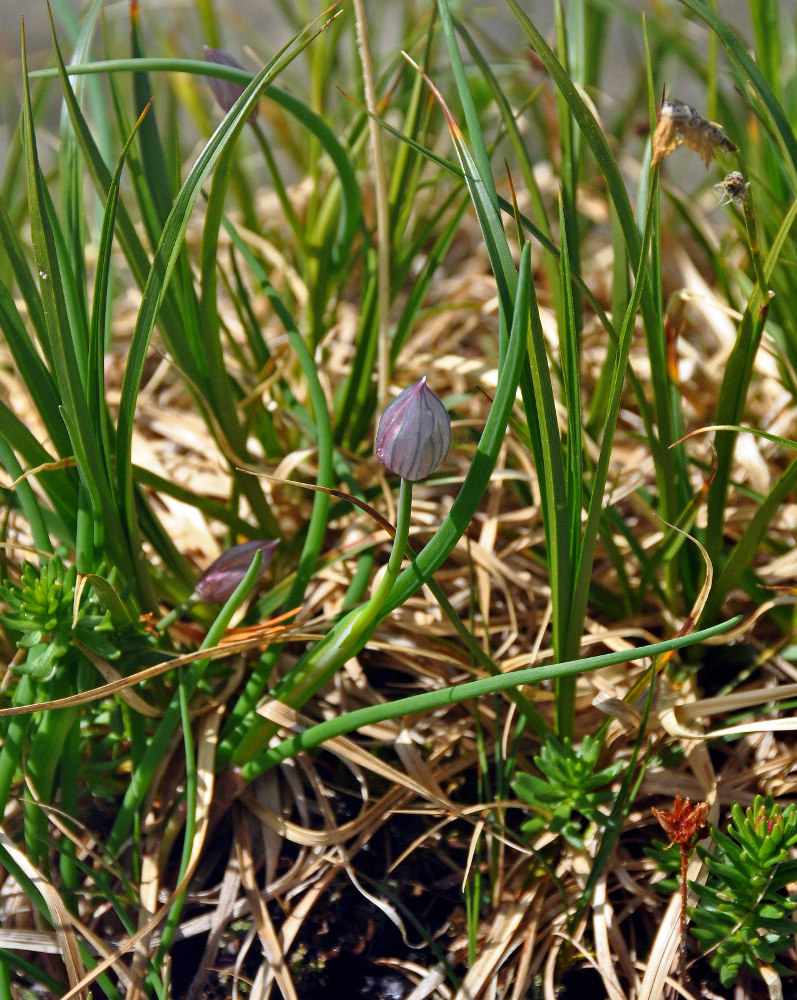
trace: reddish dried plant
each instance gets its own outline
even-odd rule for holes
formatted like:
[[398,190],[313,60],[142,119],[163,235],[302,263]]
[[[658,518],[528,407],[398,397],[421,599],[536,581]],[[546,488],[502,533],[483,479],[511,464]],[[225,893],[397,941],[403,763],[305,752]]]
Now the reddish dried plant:
[[652,812],[670,839],[672,844],[679,846],[681,869],[681,903],[680,924],[681,946],[680,952],[681,966],[681,979],[684,984],[686,976],[686,928],[687,906],[687,872],[689,855],[701,830],[707,825],[708,803],[702,802],[692,806],[689,798],[682,799],[677,792],[672,812],[652,807]]

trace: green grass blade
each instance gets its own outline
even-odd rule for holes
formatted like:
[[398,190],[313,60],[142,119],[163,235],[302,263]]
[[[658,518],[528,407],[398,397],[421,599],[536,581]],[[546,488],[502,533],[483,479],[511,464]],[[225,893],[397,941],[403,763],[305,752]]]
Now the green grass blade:
[[[682,436],[682,416],[676,405],[678,398],[667,378],[665,346],[662,334],[661,305],[654,300],[651,288],[646,280],[643,287],[641,308],[654,379],[654,396],[657,434],[650,439],[650,446],[653,451],[663,517],[673,521],[686,500],[688,480],[683,449],[669,447]],[[588,145],[605,180],[609,197],[616,212],[629,258],[636,262],[640,259],[641,239],[618,163],[599,124],[558,60],[517,0],[506,0],[546,69],[565,98],[575,121]]]
[[[12,440],[9,425],[14,416],[7,409],[4,404],[0,404],[0,463],[13,480],[20,480],[16,485],[14,493],[31,531],[35,546],[43,552],[52,552],[52,546],[42,510],[30,483],[25,479],[20,479],[24,471],[19,464],[12,448]],[[19,423],[19,430],[27,430]]]
[[658,168],[654,168],[649,201],[639,258],[634,275],[633,292],[627,304],[614,357],[605,419],[603,424],[599,457],[592,478],[580,553],[574,581],[572,614],[574,622],[582,622],[586,613],[596,544],[602,516],[605,489],[611,461],[615,433],[622,401],[623,386],[628,373],[629,359],[636,319],[646,278],[648,251],[653,235],[656,217],[655,208],[657,197]]
[[[225,221],[225,225],[235,245],[246,261],[255,279],[267,294],[281,319],[306,381],[313,410],[312,415],[318,451],[318,466],[317,485],[328,487],[333,486],[333,464],[334,454],[332,430],[325,397],[313,356],[304,342],[289,312],[284,306],[264,270],[230,223]],[[308,584],[316,568],[326,532],[329,510],[329,495],[318,490],[314,495],[312,514],[308,523],[295,576],[282,604],[289,609],[301,604]],[[281,644],[275,644],[266,651],[252,671],[242,693],[231,711],[221,738],[220,759],[227,760],[232,755],[235,745],[241,737],[243,722],[254,709],[264,692],[277,658],[282,648]]]
[[478,176],[486,200],[497,214],[498,200],[490,166],[490,161],[479,118],[473,99],[464,64],[458,46],[455,29],[449,6],[448,0],[437,0],[437,5],[457,89],[464,113],[475,164],[473,172],[474,181]]
[[[84,244],[85,240],[86,218],[84,207],[84,172],[77,142],[66,107],[62,106],[61,112],[59,154],[59,184],[61,195],[61,221],[69,260],[74,271],[76,292],[79,296],[82,317],[88,317],[88,308],[85,299],[86,280]],[[81,62],[87,57],[93,36],[94,25],[101,6],[101,0],[94,0],[91,8],[82,22],[73,51],[73,61]],[[80,101],[86,80],[76,82],[75,89],[76,97]],[[50,24],[54,45],[58,47],[54,22],[50,11]],[[84,324],[82,329],[87,329],[89,324]]]
[[3,248],[3,256],[9,262],[13,275],[26,306],[30,322],[45,352],[49,352],[49,341],[41,297],[29,265],[26,253],[14,224],[3,200],[0,198],[0,242]]
[[146,114],[146,109],[134,127],[122,151],[110,183],[102,220],[102,225],[97,250],[97,257],[88,345],[87,400],[103,449],[109,481],[112,477],[111,461],[113,446],[111,442],[104,379],[105,347],[111,285],[112,261],[122,173],[126,158],[140,123]]
[[130,571],[130,559],[124,544],[124,535],[118,518],[114,495],[107,479],[86,402],[85,389],[70,326],[69,310],[63,290],[58,254],[38,159],[29,88],[27,84],[27,66],[23,33],[23,71],[26,80],[23,96],[23,133],[29,189],[29,208],[35,259],[40,279],[40,288],[63,417],[84,483],[90,498],[92,512],[99,531],[107,530],[107,543],[122,572]]
[[[753,289],[742,318],[736,340],[727,361],[717,404],[716,424],[735,425],[740,422],[752,375],[755,358],[763,335],[767,303],[762,302],[761,289],[757,284]],[[722,434],[716,443],[717,468],[710,487],[707,503],[708,520],[706,532],[706,548],[715,565],[719,562],[722,545],[724,518],[727,494],[730,479],[735,436]],[[782,221],[764,262],[764,282],[767,289],[797,216],[797,199],[795,199]]]
[[[156,116],[153,110],[144,119],[139,130],[140,144],[140,162],[146,166],[140,176],[146,188],[154,212],[152,236],[157,237],[166,221],[172,206],[172,175],[168,167],[165,151],[159,135]],[[140,116],[153,99],[153,93],[146,70],[136,68],[132,75],[135,112]],[[144,52],[141,25],[141,10],[138,4],[129,4],[128,9],[130,28],[130,43],[133,62],[140,62],[144,57]]]
[[68,435],[59,411],[60,401],[57,386],[50,372],[29,338],[25,324],[8,289],[0,282],[0,326],[19,375],[22,379],[60,457],[67,457],[72,451]]
[[[580,535],[581,488],[581,469],[574,470],[577,486],[576,496],[569,493],[565,473],[565,461],[556,412],[555,401],[544,334],[533,287],[530,294],[531,317],[529,343],[529,355],[531,378],[531,394],[523,394],[529,431],[536,431],[535,462],[539,481],[546,541],[546,558],[549,570],[552,610],[552,640],[555,659],[568,659],[571,646],[580,642],[581,624],[571,621],[571,544],[578,546],[576,539],[571,539],[570,528],[572,517],[569,509],[574,505],[579,522],[577,539]],[[574,681],[570,678],[562,678],[556,692],[556,731],[563,735],[571,734],[574,720]],[[560,259],[567,260],[567,246],[565,241]],[[569,275],[565,262],[562,273],[569,285]],[[581,427],[570,428],[580,440]]]
[[285,62],[275,65],[268,65],[250,82],[200,154],[177,195],[156,251],[144,291],[124,375],[118,423],[117,460],[118,490],[124,506],[126,523],[130,524],[134,516],[130,455],[136,400],[154,324],[170,277],[179,257],[190,214],[203,185],[226,145],[237,140],[249,116],[258,103],[262,91],[284,66]]
[[511,327],[506,351],[502,361],[496,390],[473,461],[455,502],[439,529],[416,558],[412,566],[404,570],[397,580],[388,597],[383,613],[391,611],[408,599],[440,566],[469,525],[490,480],[507,427],[524,363],[527,357],[526,342],[531,304],[531,290],[530,249],[527,244],[522,251],[516,297],[511,315]]
[[742,575],[752,564],[774,517],[781,511],[786,500],[797,482],[797,458],[782,473],[747,524],[739,540],[731,551],[721,571],[716,578],[703,617],[707,622],[718,615],[722,604],[732,589],[739,585]]

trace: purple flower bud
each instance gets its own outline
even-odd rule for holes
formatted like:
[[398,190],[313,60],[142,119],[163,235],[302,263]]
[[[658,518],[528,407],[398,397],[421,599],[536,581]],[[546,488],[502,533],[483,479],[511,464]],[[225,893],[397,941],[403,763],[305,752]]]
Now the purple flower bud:
[[257,580],[262,580],[271,561],[273,553],[278,544],[277,539],[249,541],[233,546],[227,550],[201,574],[195,586],[194,595],[203,603],[224,603],[232,594],[248,570],[257,551],[262,551],[262,559]]
[[[243,92],[245,88],[238,84],[218,77],[207,77],[208,83],[218,103],[225,113],[229,111],[235,102]],[[203,46],[205,62],[241,69],[245,68],[236,59],[224,50]],[[254,123],[258,115],[257,106],[247,119],[250,124]]]
[[450,419],[443,403],[427,385],[425,377],[414,385],[402,391],[397,398],[390,403],[382,414],[377,431],[375,452],[378,459],[387,469],[404,479],[413,482],[425,478],[437,469],[448,453],[451,439]]

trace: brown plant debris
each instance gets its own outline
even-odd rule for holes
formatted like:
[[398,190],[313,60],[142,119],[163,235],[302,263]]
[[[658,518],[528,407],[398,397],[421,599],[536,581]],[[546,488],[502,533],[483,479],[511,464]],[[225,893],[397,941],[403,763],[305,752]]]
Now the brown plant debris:
[[729,153],[738,153],[738,148],[726,135],[722,126],[709,120],[696,108],[675,99],[671,98],[663,100],[658,113],[657,124],[653,138],[653,165],[657,164],[684,143],[700,156],[707,168],[718,148]]
[[733,171],[726,174],[722,181],[714,185],[714,189],[720,195],[719,206],[730,204],[742,205],[747,199],[749,183],[745,181],[742,173],[738,171]]
[[688,858],[700,831],[707,826],[708,802],[700,802],[692,806],[689,798],[681,799],[677,792],[672,811],[660,810],[652,806],[652,812],[670,839],[672,843],[678,845],[681,865],[680,882],[681,895],[680,928],[681,945],[680,950],[680,968],[682,985],[686,983],[686,937],[688,885],[687,880]]

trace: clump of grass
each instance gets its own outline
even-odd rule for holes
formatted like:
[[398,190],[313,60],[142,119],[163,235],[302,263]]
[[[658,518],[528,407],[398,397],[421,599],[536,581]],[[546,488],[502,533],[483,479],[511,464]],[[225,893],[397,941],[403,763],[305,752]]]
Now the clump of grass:
[[[649,890],[651,810],[681,791],[717,829],[732,815],[732,833],[688,862],[697,950],[688,956],[692,980],[724,996],[738,970],[774,997],[792,958],[785,940],[789,772],[794,760],[787,719],[792,690],[790,494],[797,464],[787,459],[795,395],[791,269],[797,164],[790,54],[781,43],[776,2],[755,6],[755,55],[702,0],[682,0],[704,29],[703,48],[663,13],[645,21],[607,4],[555,5],[551,42],[516,0],[507,3],[523,43],[502,52],[447,4],[407,4],[403,36],[374,61],[368,41],[379,20],[369,5],[319,15],[284,4],[290,39],[252,72],[252,55],[200,61],[201,46],[233,47],[211,0],[198,4],[205,38],[168,35],[132,4],[124,42],[111,25],[97,47],[98,0],[80,22],[53,32],[53,68],[30,73],[23,40],[21,126],[0,191],[0,366],[10,391],[0,407],[4,561],[0,594],[3,655],[0,994],[87,995],[201,996],[209,987],[308,997],[318,989],[378,992],[387,963],[395,995],[548,997],[585,979],[612,997],[662,997],[680,942],[681,889],[667,902]],[[447,437],[437,433],[383,470],[373,456],[375,425],[388,398],[424,378],[453,420],[453,446],[443,465],[395,500],[389,470],[411,471]],[[608,124],[602,43],[619,17],[629,19],[644,55],[628,105]],[[668,170],[686,157],[727,204],[676,189]],[[62,104],[55,164],[44,164],[44,100],[55,92]],[[728,857],[763,885],[729,906]],[[671,92],[673,59],[692,72],[706,105]],[[772,940],[752,942],[748,928],[767,925]]]

